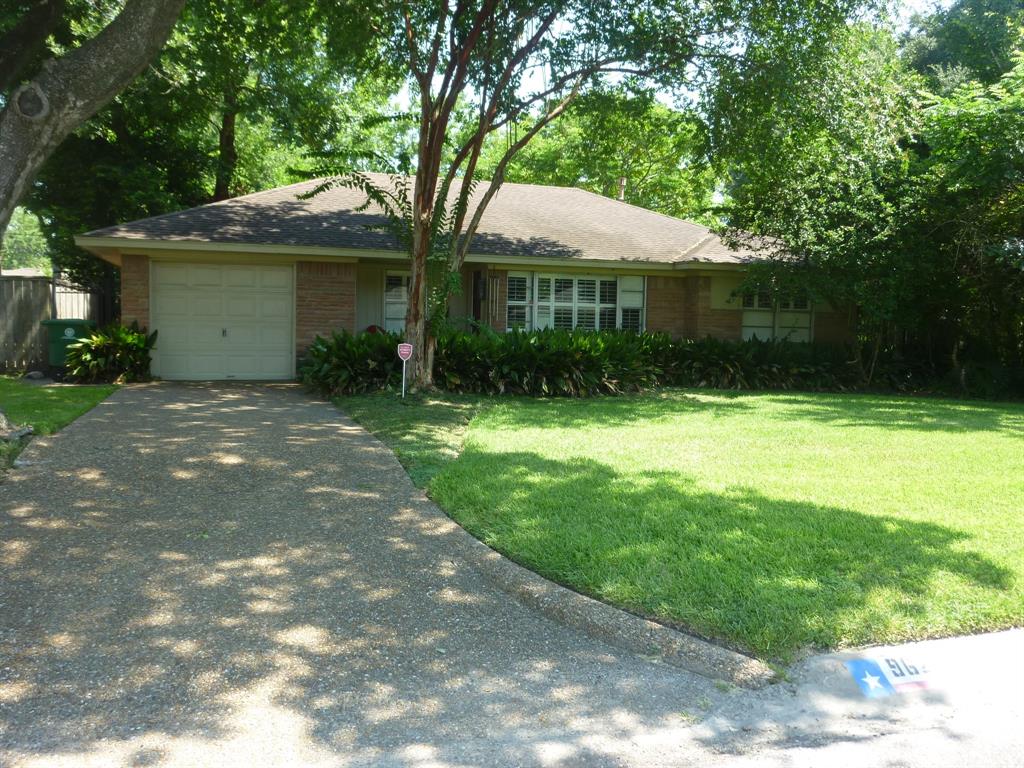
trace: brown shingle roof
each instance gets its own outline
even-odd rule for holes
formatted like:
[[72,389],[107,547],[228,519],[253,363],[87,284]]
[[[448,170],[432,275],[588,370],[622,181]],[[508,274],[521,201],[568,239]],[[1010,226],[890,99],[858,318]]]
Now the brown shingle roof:
[[[751,252],[730,250],[708,228],[695,223],[670,217],[576,188],[507,183],[502,186],[485,213],[470,252],[481,255],[565,257],[572,259],[650,263],[681,263],[685,262],[744,263],[752,258]],[[387,250],[399,249],[395,236],[384,228],[386,220],[378,207],[356,212],[366,199],[362,191],[338,187],[306,200],[298,197],[314,188],[318,181],[309,181],[168,214],[91,231],[84,238],[96,237],[187,242]],[[378,185],[391,184],[385,174],[368,174]]]

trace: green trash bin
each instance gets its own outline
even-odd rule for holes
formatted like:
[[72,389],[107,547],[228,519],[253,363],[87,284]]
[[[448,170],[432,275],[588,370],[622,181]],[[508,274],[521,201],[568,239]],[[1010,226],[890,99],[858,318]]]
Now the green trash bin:
[[76,341],[88,335],[97,325],[92,321],[83,319],[51,319],[42,321],[42,325],[47,329],[48,337],[48,361],[50,366],[61,367],[66,366],[66,351],[68,346]]

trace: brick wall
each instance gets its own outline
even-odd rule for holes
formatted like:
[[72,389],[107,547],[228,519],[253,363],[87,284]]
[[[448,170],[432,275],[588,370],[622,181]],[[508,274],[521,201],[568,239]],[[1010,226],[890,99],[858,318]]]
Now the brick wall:
[[685,279],[674,276],[648,276],[647,281],[647,296],[646,329],[651,332],[667,333],[676,338],[686,336],[685,293]]
[[321,262],[297,262],[296,267],[296,297],[295,318],[296,352],[301,355],[318,334],[324,335],[332,331],[344,329],[354,333],[356,320],[356,269],[354,264]]
[[120,272],[121,288],[121,321],[127,325],[137,321],[140,327],[148,328],[150,320],[149,283],[149,257],[144,255],[123,255]]
[[742,336],[742,312],[737,309],[713,309],[711,305],[711,278],[707,276],[691,276],[684,279],[685,285],[683,292],[684,309],[682,315],[682,325],[685,337],[692,339],[701,339],[709,336],[726,340],[739,340]]

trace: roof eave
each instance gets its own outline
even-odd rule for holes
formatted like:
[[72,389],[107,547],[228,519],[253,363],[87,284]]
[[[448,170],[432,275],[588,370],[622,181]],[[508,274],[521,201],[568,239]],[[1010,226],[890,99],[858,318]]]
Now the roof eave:
[[[157,252],[170,255],[183,252],[243,253],[317,257],[335,259],[385,260],[404,257],[405,253],[395,250],[380,250],[308,246],[211,242],[195,240],[171,240],[115,237],[84,234],[75,237],[76,245],[120,267],[121,253],[140,252]],[[666,262],[643,260],[614,260],[559,256],[528,256],[476,253],[469,253],[466,258],[466,263],[482,264],[536,266],[583,266],[594,269],[633,269],[647,271],[669,271],[682,268],[730,268],[738,265]]]

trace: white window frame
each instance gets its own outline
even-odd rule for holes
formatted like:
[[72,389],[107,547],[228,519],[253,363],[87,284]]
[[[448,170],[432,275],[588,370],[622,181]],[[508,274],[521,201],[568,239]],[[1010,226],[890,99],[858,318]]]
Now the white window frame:
[[[790,296],[773,301],[770,292],[766,289],[744,294],[741,304],[743,315],[741,335],[744,340],[756,337],[763,340],[782,340],[805,331],[809,342],[813,340],[813,304],[805,293],[798,297]],[[806,328],[792,322],[794,318],[801,315],[807,315]],[[802,298],[805,306],[798,308],[794,306],[797,298]]]
[[[634,329],[637,333],[643,333],[646,329],[646,278],[642,276],[618,276],[617,327],[620,329],[624,328],[623,317],[623,310],[639,310],[639,321],[638,328]],[[630,284],[625,281],[638,281],[631,284],[638,287],[626,287]]]
[[[505,322],[506,333],[517,327],[530,331],[534,326],[534,306],[533,299],[535,287],[535,282],[531,273],[527,272],[509,272],[506,276],[506,299]],[[526,280],[526,298],[522,301],[512,299],[508,284],[513,278]],[[524,307],[524,323],[520,326],[515,326],[509,322],[509,310],[513,307]]]
[[[383,300],[383,309],[382,318],[383,326],[386,331],[401,333],[405,331],[405,318],[408,309],[409,291],[411,283],[411,272],[408,270],[385,270],[383,278],[382,292]],[[389,298],[387,287],[387,282],[389,277],[399,277],[405,279],[406,295],[404,301],[399,301]],[[389,327],[389,305],[402,307],[400,327],[395,328]]]
[[[594,310],[594,327],[584,326],[584,330],[601,330],[601,320],[602,310],[612,310],[615,314],[615,329],[622,329],[622,309],[639,310],[640,318],[639,332],[646,330],[646,278],[642,276],[631,276],[545,272],[509,272],[506,279],[514,277],[527,277],[527,301],[510,301],[506,282],[506,331],[512,331],[512,326],[508,321],[508,306],[527,306],[525,329],[537,329],[547,327],[555,328],[555,310],[569,310],[572,314],[572,330],[580,327],[580,311]],[[555,280],[571,280],[571,301],[556,301]],[[588,280],[595,281],[594,302],[580,301],[579,282]],[[602,302],[602,282],[615,281],[615,303]],[[541,302],[541,280],[550,280],[550,290],[547,300]],[[547,312],[541,313],[545,307]]]

